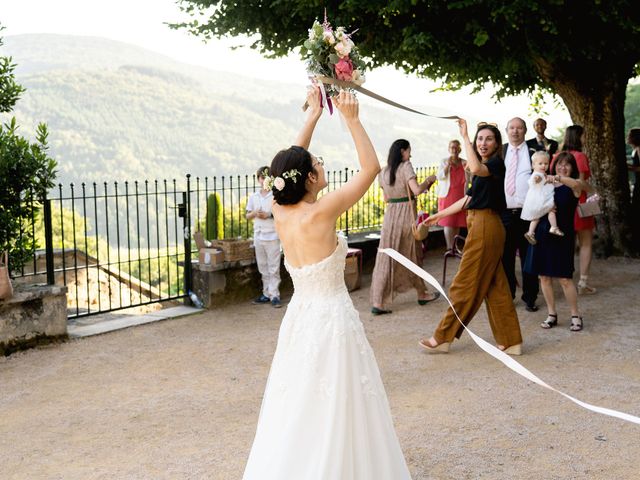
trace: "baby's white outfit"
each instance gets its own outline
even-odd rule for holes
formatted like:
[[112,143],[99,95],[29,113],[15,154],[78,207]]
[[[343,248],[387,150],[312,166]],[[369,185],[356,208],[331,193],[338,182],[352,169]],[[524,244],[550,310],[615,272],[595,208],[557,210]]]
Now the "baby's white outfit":
[[[545,175],[538,172],[533,172],[528,181],[529,187],[522,209],[521,218],[528,221],[540,218],[549,212],[554,207],[554,194],[555,188],[552,183],[545,183]],[[536,178],[540,178],[539,183],[534,182]]]

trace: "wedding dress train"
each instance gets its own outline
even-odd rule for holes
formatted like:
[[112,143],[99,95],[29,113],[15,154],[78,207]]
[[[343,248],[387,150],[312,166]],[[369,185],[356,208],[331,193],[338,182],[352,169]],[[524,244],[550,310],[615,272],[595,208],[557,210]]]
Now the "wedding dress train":
[[335,252],[320,262],[298,268],[285,264],[293,280],[294,292],[281,325],[276,350],[264,395],[255,438],[244,474],[243,480],[403,480],[411,478],[395,432],[387,399],[373,352],[366,338],[364,330],[344,283],[344,268],[347,246],[346,239],[339,237]]

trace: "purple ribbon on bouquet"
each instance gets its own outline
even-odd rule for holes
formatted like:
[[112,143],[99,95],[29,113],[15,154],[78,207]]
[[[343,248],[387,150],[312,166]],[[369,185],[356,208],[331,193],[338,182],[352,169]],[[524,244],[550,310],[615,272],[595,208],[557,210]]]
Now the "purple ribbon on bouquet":
[[463,326],[475,343],[483,350],[501,362],[516,373],[537,384],[561,395],[587,410],[617,418],[640,425],[640,417],[615,410],[590,404],[577,399],[547,384],[510,356],[475,334],[462,322],[449,298],[442,287],[434,277],[394,249],[384,248],[378,251],[387,255],[436,288],[447,301],[456,317]]
[[[333,107],[331,99],[327,95],[324,86],[323,82],[317,82],[318,86],[319,86],[321,99],[320,102],[320,106],[322,107],[327,106],[331,115],[333,114]],[[304,111],[307,108],[303,108]],[[307,105],[306,102],[305,105]]]

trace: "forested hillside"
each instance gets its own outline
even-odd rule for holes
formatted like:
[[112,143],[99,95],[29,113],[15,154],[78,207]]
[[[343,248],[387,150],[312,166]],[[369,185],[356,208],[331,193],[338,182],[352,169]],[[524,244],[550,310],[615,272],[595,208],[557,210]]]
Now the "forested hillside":
[[[258,166],[269,162],[275,152],[291,143],[303,117],[300,109],[305,89],[298,85],[264,81],[187,65],[141,48],[106,39],[46,34],[6,37],[0,55],[11,55],[17,65],[17,80],[28,89],[13,112],[26,135],[40,120],[49,124],[51,155],[59,161],[60,182],[96,182],[180,177],[187,173],[204,176],[252,173]],[[427,165],[446,155],[447,140],[456,133],[451,122],[427,119],[365,101],[363,119],[383,161],[389,144],[396,138],[405,137],[412,142],[415,165]],[[312,150],[325,157],[329,170],[356,165],[356,158],[348,134],[335,115],[321,121]]]

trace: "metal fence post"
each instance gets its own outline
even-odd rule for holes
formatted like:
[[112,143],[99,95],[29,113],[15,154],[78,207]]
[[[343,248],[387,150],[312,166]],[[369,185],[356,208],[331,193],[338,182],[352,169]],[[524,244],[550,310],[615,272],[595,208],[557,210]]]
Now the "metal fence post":
[[44,202],[44,218],[45,240],[45,252],[46,268],[47,284],[51,285],[55,284],[53,249],[52,214],[51,200],[45,197]]
[[187,183],[186,192],[183,192],[183,203],[185,206],[185,214],[183,220],[184,230],[183,228],[184,236],[184,286],[185,294],[188,300],[186,301],[190,302],[189,293],[192,289],[192,276],[191,253],[191,203],[190,199],[191,195],[190,174],[186,174],[186,179]]
[[[346,210],[345,215],[345,225],[344,234],[347,238],[349,235],[349,212],[353,207],[353,206]],[[340,186],[341,187],[349,181],[348,173],[349,171],[348,167],[345,167],[345,179],[343,184],[342,181]]]

